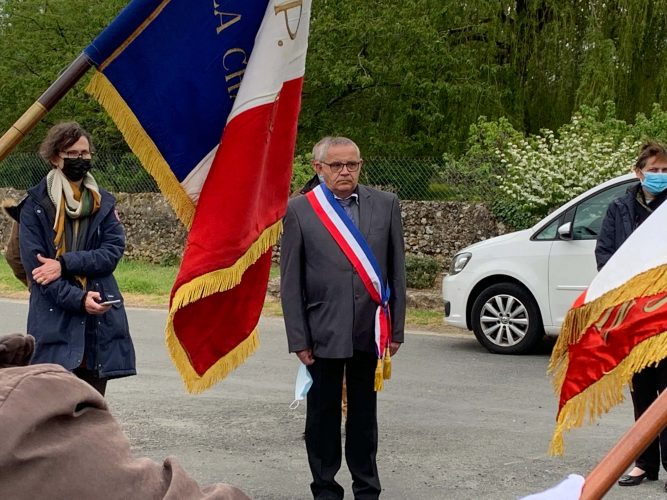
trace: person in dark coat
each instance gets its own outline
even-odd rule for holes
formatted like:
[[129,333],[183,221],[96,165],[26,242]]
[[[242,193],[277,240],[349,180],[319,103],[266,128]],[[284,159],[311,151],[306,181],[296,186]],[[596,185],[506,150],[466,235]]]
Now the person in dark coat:
[[[21,260],[31,284],[27,330],[37,340],[33,363],[56,363],[71,371],[104,395],[107,380],[136,374],[134,349],[119,287],[112,273],[123,255],[125,243],[124,231],[115,209],[115,200],[112,195],[99,187],[90,173],[93,146],[89,134],[75,122],[57,124],[49,131],[40,148],[40,155],[54,167],[37,185],[30,189],[21,209],[19,239]],[[109,305],[103,305],[107,301],[115,301]]]
[[[634,170],[641,182],[610,204],[602,224],[595,251],[598,270],[602,268],[616,251],[638,226],[644,222],[667,198],[667,149],[661,144],[650,142],[643,146],[635,165]],[[634,375],[632,382],[632,397],[635,419],[639,418],[667,386],[667,359],[654,366],[650,366]],[[632,486],[640,484],[644,479],[657,480],[661,463],[667,471],[667,432],[663,431],[636,460],[634,468],[627,474],[622,476],[618,483],[622,486]]]

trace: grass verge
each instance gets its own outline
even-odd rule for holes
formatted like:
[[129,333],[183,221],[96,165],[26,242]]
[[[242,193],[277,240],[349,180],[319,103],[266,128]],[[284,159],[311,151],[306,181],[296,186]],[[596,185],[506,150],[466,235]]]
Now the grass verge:
[[[171,290],[178,271],[178,266],[161,266],[122,259],[114,274],[124,297],[126,305],[133,307],[167,307]],[[444,331],[442,311],[426,310],[408,308],[406,318],[408,329],[413,329],[433,331]],[[0,261],[0,296],[10,298],[27,300],[28,293],[25,287],[15,278],[3,257]],[[263,314],[269,316],[282,316],[282,309],[278,299],[268,296],[263,309]],[[271,270],[271,279],[279,275],[278,267],[274,265]]]

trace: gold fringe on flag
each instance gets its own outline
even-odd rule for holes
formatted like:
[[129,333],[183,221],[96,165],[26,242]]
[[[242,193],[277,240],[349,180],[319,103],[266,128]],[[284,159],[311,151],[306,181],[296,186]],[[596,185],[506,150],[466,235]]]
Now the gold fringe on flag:
[[102,72],[96,71],[85,90],[96,99],[111,117],[131,149],[151,176],[155,179],[160,189],[173,208],[177,216],[188,230],[191,226],[196,205],[184,190],[155,144],[145,131],[133,112],[111,83]]
[[[560,455],[564,452],[563,432],[581,426],[587,413],[591,422],[623,400],[623,385],[630,384],[633,375],[647,366],[657,363],[667,357],[667,332],[663,332],[641,342],[613,369],[600,379],[565,403],[559,414],[549,449],[551,455]],[[599,321],[607,321],[614,307],[637,298],[667,292],[667,265],[661,265],[639,274],[615,289],[609,291],[591,302],[570,310],[565,319],[551,357],[548,372],[552,376],[555,393],[559,394],[566,377],[569,364],[568,347],[578,342],[591,325]]]
[[613,369],[596,382],[569,400],[560,411],[549,449],[550,455],[563,455],[564,449],[563,432],[579,427],[583,424],[584,418],[588,415],[589,422],[593,422],[601,415],[608,412],[611,408],[624,400],[623,389],[626,384],[630,384],[634,374],[651,365],[656,364],[667,357],[667,331],[646,340],[635,346],[628,356]]
[[200,393],[224,378],[234,369],[243,363],[258,347],[259,341],[256,329],[240,344],[233,350],[222,358],[201,376],[195,372],[188,356],[177,337],[174,329],[173,320],[177,311],[191,303],[208,296],[231,289],[239,284],[244,272],[272,247],[277,243],[282,231],[282,219],[264,231],[240,259],[230,267],[214,271],[198,277],[178,288],[173,296],[168,317],[166,332],[166,343],[171,357],[182,377],[188,391],[192,393]]
[[609,309],[638,297],[653,295],[667,291],[667,265],[662,265],[646,271],[635,276],[621,286],[607,292],[593,301],[571,310],[567,314],[565,318],[551,356],[547,372],[552,375],[555,392],[559,393],[568,368],[568,347],[578,342],[589,327],[599,320]]

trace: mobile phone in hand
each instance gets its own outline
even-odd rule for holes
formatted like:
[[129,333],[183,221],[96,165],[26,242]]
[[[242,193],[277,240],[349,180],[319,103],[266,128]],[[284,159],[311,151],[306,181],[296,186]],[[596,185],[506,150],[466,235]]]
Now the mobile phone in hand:
[[119,304],[123,301],[120,299],[116,299],[114,300],[107,300],[103,302],[99,302],[98,304],[102,306]]

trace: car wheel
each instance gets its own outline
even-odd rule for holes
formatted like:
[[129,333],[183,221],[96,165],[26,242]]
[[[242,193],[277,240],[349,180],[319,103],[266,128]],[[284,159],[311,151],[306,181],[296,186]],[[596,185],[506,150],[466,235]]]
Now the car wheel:
[[504,354],[519,354],[531,351],[544,336],[544,330],[538,306],[532,296],[522,287],[513,283],[500,283],[491,286],[482,291],[473,304],[471,321],[474,334],[480,343],[487,348],[490,352]]

